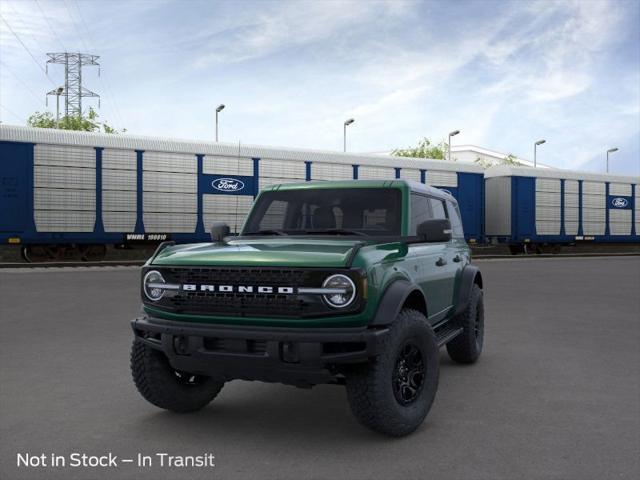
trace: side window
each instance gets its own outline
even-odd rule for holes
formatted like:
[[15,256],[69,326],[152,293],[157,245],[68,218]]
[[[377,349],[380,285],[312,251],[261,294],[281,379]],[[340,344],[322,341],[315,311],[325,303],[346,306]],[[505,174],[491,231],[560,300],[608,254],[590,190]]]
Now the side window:
[[428,197],[417,194],[411,194],[410,216],[411,215],[409,234],[411,236],[415,236],[417,232],[417,226],[421,223],[433,217]]
[[447,208],[452,227],[453,238],[459,238],[464,239],[464,233],[460,215],[458,206],[453,203],[454,202],[447,201]]
[[433,218],[438,219],[446,219],[447,217],[445,210],[444,202],[442,200],[433,198],[429,198],[429,199],[433,213]]
[[275,200],[271,202],[259,224],[259,229],[263,230],[276,229],[282,229],[284,226],[285,216],[288,203],[284,201]]

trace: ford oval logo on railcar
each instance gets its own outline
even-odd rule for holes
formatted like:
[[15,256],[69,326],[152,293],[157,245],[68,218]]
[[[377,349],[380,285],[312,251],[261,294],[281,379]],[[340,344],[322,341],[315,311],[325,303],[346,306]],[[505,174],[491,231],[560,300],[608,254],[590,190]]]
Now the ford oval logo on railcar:
[[240,180],[232,178],[219,178],[211,182],[212,187],[218,191],[229,192],[237,192],[243,190],[245,186],[244,182]]
[[625,198],[621,197],[616,197],[611,200],[611,205],[615,208],[625,208],[629,205],[629,201]]

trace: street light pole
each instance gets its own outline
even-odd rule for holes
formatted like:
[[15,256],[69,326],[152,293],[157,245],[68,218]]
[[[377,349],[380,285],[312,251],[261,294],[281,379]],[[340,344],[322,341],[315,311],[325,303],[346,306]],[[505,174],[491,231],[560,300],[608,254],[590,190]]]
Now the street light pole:
[[216,108],[215,113],[215,141],[218,142],[218,116],[221,111],[225,108],[225,104],[221,104]]
[[451,161],[451,137],[452,137],[459,134],[460,132],[460,130],[454,130],[448,134],[448,161]]
[[346,152],[346,132],[347,126],[352,124],[355,121],[352,117],[344,122],[343,129],[343,151]]
[[534,144],[534,168],[538,167],[537,166],[537,146],[542,144],[546,143],[546,140],[542,139],[537,141]]
[[56,91],[56,128],[59,129],[59,98],[62,93],[63,93],[64,89],[63,87],[59,87]]
[[607,149],[606,155],[607,153],[606,169],[606,173],[609,173],[609,154],[615,152],[619,150],[617,149],[619,148],[615,147],[608,150]]

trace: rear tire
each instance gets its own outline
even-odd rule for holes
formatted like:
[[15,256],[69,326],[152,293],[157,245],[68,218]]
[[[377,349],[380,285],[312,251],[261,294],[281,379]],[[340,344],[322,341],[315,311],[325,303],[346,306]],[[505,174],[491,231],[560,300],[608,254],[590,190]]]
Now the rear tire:
[[446,345],[448,353],[451,359],[459,363],[470,364],[476,362],[480,356],[483,348],[484,328],[484,315],[483,292],[481,288],[476,284],[474,284],[471,291],[469,302],[465,310],[453,321],[463,328],[463,333],[459,335]]
[[346,389],[352,412],[356,418],[362,425],[380,433],[397,437],[410,434],[421,425],[432,405],[437,390],[439,374],[438,347],[435,335],[423,314],[415,310],[403,309],[390,328],[382,353],[368,364],[355,367],[346,375]]
[[147,401],[160,408],[180,413],[193,412],[201,409],[207,405],[218,395],[224,384],[224,380],[200,375],[193,375],[186,372],[180,372],[172,368],[166,356],[161,352],[150,347],[139,341],[134,340],[131,353],[131,369],[134,382],[139,392]]

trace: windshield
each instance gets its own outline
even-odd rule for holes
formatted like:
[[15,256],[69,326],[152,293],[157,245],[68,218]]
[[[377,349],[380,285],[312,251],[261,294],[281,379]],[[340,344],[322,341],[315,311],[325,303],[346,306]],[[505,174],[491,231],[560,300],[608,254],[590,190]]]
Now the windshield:
[[267,192],[261,195],[254,206],[241,235],[298,235],[303,234],[376,236],[401,235],[401,190],[393,188],[356,188],[330,189],[308,189]]

